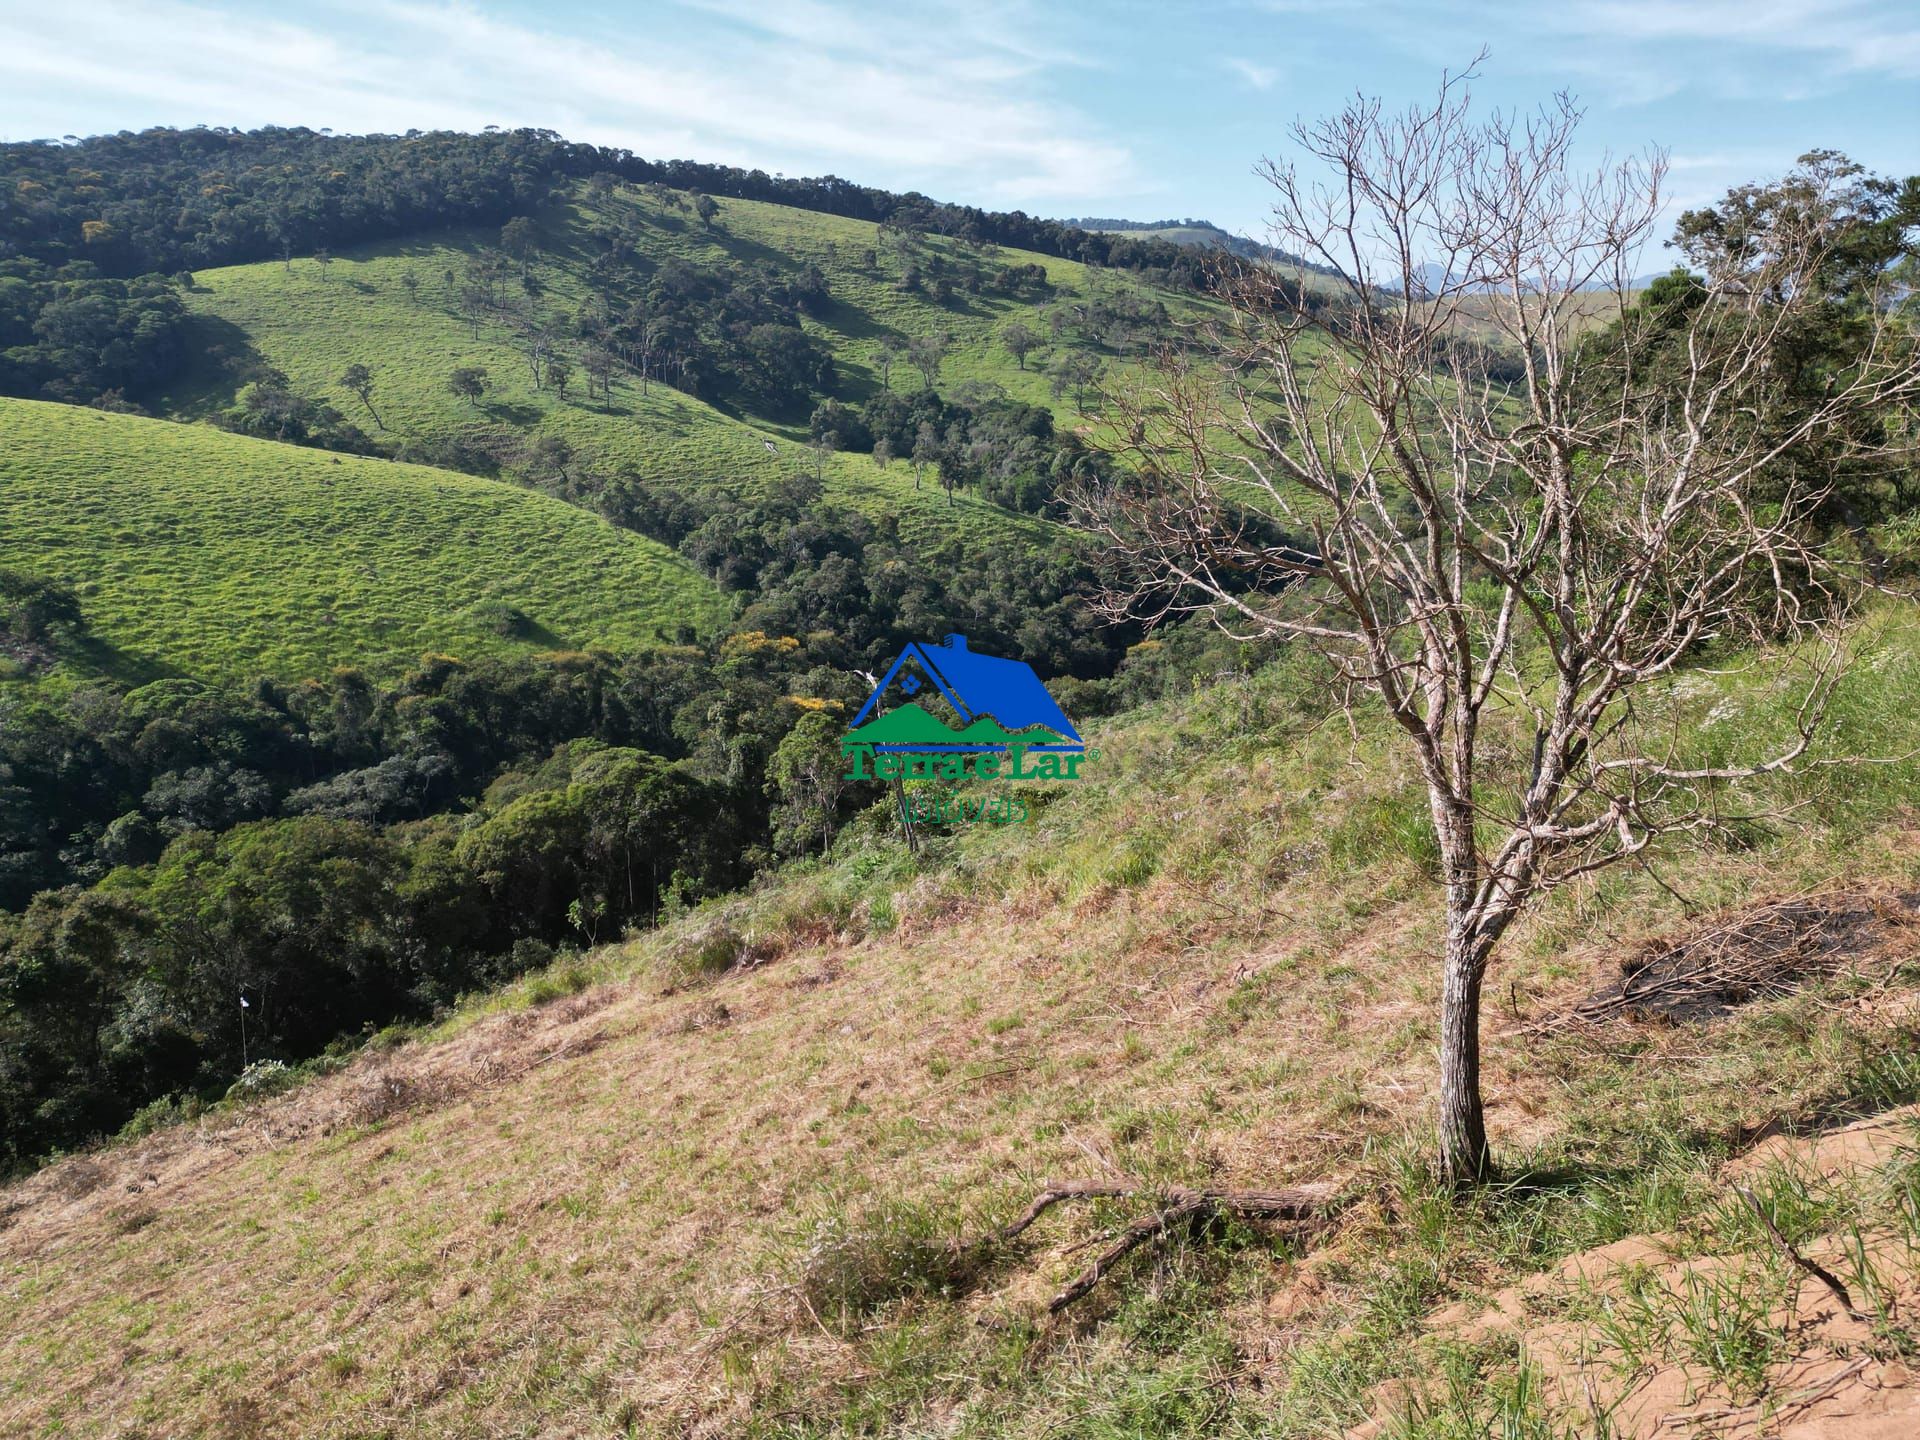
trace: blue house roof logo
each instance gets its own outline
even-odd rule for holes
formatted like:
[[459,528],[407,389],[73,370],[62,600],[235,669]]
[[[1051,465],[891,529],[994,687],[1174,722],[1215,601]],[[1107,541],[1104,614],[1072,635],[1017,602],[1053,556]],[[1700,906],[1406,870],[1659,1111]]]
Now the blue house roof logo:
[[[1083,739],[1028,663],[973,651],[964,635],[951,633],[939,644],[911,643],[900,653],[850,724],[847,744],[869,744],[877,753],[1005,752],[1014,746],[1039,752],[1078,754],[1084,751]],[[944,699],[961,722],[959,731],[940,721],[916,701],[929,687]]]

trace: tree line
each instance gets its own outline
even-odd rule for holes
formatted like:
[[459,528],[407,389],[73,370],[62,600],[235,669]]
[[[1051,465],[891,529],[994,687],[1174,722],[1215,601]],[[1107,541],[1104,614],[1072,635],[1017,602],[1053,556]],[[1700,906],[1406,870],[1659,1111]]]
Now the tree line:
[[124,132],[67,143],[41,140],[0,144],[0,182],[12,202],[0,213],[0,240],[9,252],[57,265],[84,258],[108,275],[164,274],[342,247],[440,226],[503,223],[544,203],[557,186],[599,175],[706,196],[752,199],[1143,273],[1178,287],[1208,284],[1207,257],[1167,242],[1094,233],[1019,212],[994,212],[855,184],[837,177],[785,178],[753,170],[681,160],[649,161],[623,149],[573,142],[541,129],[332,136],[302,127],[252,130],[197,126]]

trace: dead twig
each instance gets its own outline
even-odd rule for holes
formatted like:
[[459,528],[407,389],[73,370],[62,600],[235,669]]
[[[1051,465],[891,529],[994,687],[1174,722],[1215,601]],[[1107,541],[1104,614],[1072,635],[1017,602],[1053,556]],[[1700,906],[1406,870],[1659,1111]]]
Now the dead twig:
[[1016,1239],[1052,1207],[1069,1201],[1129,1198],[1152,1192],[1159,1200],[1152,1212],[1123,1228],[1086,1268],[1048,1301],[1047,1312],[1055,1315],[1089,1294],[1119,1261],[1146,1242],[1161,1246],[1177,1231],[1218,1216],[1318,1224],[1330,1214],[1333,1192],[1331,1186],[1315,1185],[1276,1190],[1213,1190],[1174,1186],[1156,1192],[1129,1176],[1113,1181],[1048,1182],[1019,1217],[999,1232],[1000,1242]]
[[1841,1306],[1850,1319],[1864,1323],[1870,1318],[1856,1309],[1848,1288],[1832,1272],[1806,1256],[1785,1237],[1759,1200],[1748,1187],[1735,1185],[1735,1189],[1760,1219],[1775,1245],[1792,1264],[1824,1285]]

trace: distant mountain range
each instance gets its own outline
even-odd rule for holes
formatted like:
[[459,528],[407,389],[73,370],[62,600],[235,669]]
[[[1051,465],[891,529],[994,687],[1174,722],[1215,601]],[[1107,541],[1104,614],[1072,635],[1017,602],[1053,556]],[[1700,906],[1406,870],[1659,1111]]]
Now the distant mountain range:
[[[1437,290],[1448,278],[1448,271],[1440,265],[1430,263],[1419,267],[1418,280],[1431,292]],[[1629,282],[1629,289],[1634,292],[1644,289],[1655,279],[1668,272],[1663,270],[1649,273],[1636,277]],[[1611,284],[1593,283],[1580,287],[1586,291],[1597,291],[1612,290]],[[1469,287],[1474,290],[1486,291],[1495,287],[1484,285]]]

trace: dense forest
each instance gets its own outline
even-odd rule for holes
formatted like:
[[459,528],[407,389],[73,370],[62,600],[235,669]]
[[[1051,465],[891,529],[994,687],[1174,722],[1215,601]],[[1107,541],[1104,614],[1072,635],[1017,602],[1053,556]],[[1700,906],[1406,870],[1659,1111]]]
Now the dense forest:
[[[750,501],[615,478],[592,499],[614,520],[672,542],[738,598],[739,613],[721,637],[700,646],[689,632],[654,650],[470,662],[434,655],[390,682],[342,668],[323,680],[221,688],[181,679],[0,698],[0,1168],[117,1129],[143,1105],[172,1097],[217,1097],[242,1069],[233,1000],[249,994],[252,1060],[299,1061],[368,1026],[427,1016],[456,997],[730,887],[831,835],[879,797],[839,782],[838,734],[866,686],[906,641],[961,628],[985,648],[1036,663],[1077,716],[1113,711],[1191,675],[1234,663],[1197,631],[1115,674],[1135,631],[1099,625],[1084,606],[1091,570],[1062,549],[980,556],[955,543],[929,552],[902,540],[894,526],[823,502],[817,481],[803,474]],[[0,572],[0,633],[59,648],[85,631],[81,607],[59,587]],[[928,395],[917,410],[875,422],[963,429],[972,417]]]

